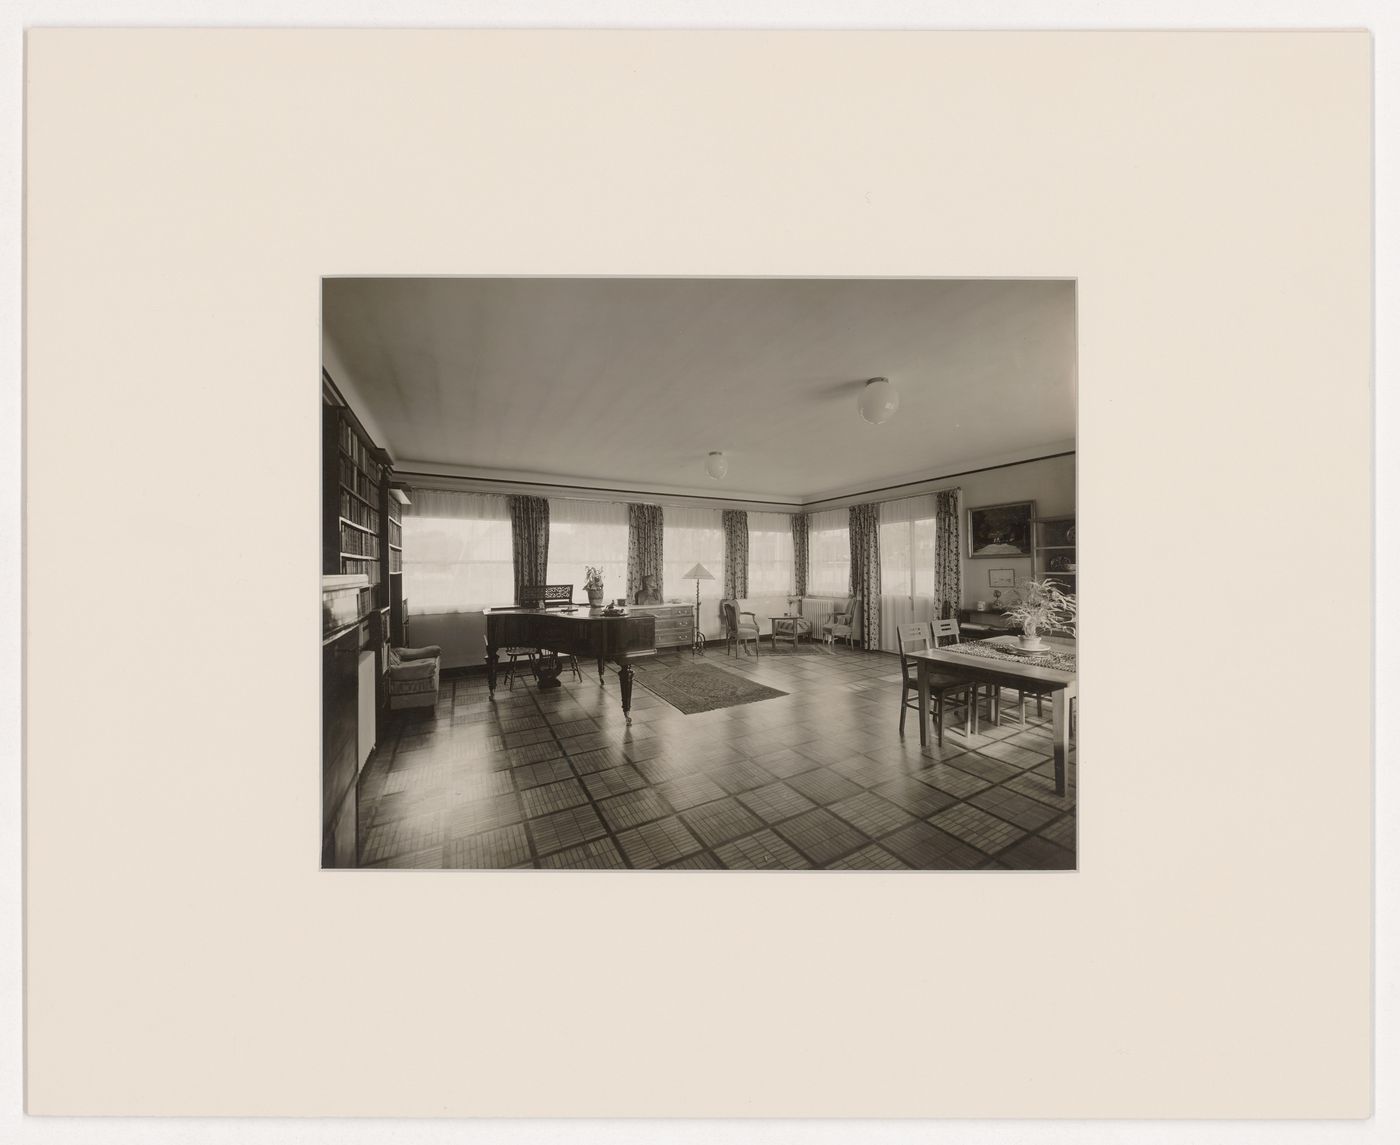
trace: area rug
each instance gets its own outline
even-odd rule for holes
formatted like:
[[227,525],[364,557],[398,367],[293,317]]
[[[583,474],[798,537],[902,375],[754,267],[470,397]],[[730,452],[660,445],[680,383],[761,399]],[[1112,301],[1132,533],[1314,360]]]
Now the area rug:
[[788,693],[752,681],[718,667],[696,661],[662,662],[635,665],[635,683],[639,685],[685,714],[695,714],[783,696]]

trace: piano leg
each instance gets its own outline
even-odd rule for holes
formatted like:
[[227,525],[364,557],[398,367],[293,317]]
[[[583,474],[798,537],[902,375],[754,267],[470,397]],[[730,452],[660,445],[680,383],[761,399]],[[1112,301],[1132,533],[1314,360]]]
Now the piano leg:
[[600,656],[597,662],[600,686],[604,685],[605,681],[605,658]]
[[488,645],[486,652],[486,664],[488,677],[489,699],[494,700],[497,676],[497,651],[495,647]]
[[619,670],[622,704],[624,715],[629,724],[631,721],[630,712],[634,671],[630,663],[624,662]]

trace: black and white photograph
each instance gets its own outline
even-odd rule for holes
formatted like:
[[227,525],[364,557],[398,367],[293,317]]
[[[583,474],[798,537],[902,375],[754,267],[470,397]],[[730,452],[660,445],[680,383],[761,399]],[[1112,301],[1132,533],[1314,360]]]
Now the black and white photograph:
[[[13,783],[4,826],[12,861],[5,1141],[444,1140],[1115,1140],[1393,1139],[1395,862],[1394,704],[1395,552],[1393,267],[1376,238],[1395,235],[1395,6],[1293,4],[1261,25],[1235,1],[1183,14],[1151,0],[1120,17],[1056,2],[1008,15],[965,4],[826,6],[653,4],[626,25],[619,6],[304,3],[192,13],[33,0],[12,24],[13,272],[12,515]],[[1327,673],[1325,718],[1292,714],[1300,667]],[[1322,572],[1292,560],[1289,540],[1319,523],[1328,537]],[[1240,536],[1279,538],[1276,574]],[[1326,591],[1319,624],[1301,586]]]
[[[323,280],[322,866],[342,869],[1075,870],[1077,821],[1076,288],[1073,280],[345,277]],[[997,557],[990,591],[972,558]]]

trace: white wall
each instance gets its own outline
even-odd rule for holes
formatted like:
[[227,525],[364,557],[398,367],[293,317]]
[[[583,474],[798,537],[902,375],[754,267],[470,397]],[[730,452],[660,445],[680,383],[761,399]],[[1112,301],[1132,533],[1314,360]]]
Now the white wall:
[[1014,569],[1018,581],[1030,577],[1032,570],[1031,558],[967,558],[967,510],[981,506],[1028,500],[1034,501],[1036,515],[1043,517],[1067,515],[1075,512],[1075,455],[1069,455],[970,474],[956,480],[962,490],[963,514],[961,525],[961,541],[963,552],[963,608],[974,608],[977,600],[992,600],[989,569]]

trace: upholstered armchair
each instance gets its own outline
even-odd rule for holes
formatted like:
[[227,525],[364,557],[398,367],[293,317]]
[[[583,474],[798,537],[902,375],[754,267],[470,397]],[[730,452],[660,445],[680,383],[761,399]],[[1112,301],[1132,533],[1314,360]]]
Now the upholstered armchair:
[[388,677],[389,707],[394,710],[421,707],[435,707],[438,695],[441,647],[435,645],[418,648],[389,648]]
[[736,600],[721,600],[720,605],[727,655],[732,644],[742,651],[745,642],[752,642],[754,647],[754,656],[758,656],[760,631],[754,613],[740,610]]
[[839,607],[834,609],[829,619],[823,626],[823,636],[826,643],[831,644],[837,639],[844,639],[853,647],[858,614],[860,609],[860,596],[845,600]]

